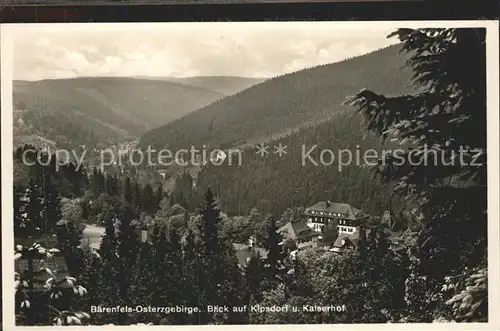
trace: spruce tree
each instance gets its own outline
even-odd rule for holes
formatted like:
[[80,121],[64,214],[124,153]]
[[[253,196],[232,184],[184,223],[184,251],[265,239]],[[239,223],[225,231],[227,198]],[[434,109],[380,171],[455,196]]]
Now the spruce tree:
[[164,281],[164,275],[169,271],[166,269],[165,258],[167,254],[166,236],[165,227],[163,226],[155,225],[152,236],[152,242],[151,244],[152,248],[153,264],[154,284],[155,290],[152,297],[152,304],[156,305],[167,301],[166,295],[167,289],[168,284]]
[[[201,280],[203,276],[201,261],[201,253],[198,247],[198,244],[195,233],[189,228],[184,238],[182,247],[183,253],[183,271],[185,282],[183,290],[183,298],[184,296],[186,306],[191,307],[197,307],[204,310],[207,307],[203,307],[201,300],[201,288],[202,284]],[[187,320],[188,324],[201,324],[202,318],[202,313],[198,313]]]
[[[84,311],[90,311],[92,306],[103,305],[102,297],[102,293],[105,280],[104,278],[102,262],[98,253],[90,248],[82,249],[83,262],[82,260],[82,271],[79,278],[78,278],[82,285],[87,291],[87,295],[85,299],[84,306],[85,306]],[[94,320],[93,323],[97,323],[104,322],[99,313],[92,316]]]
[[187,209],[191,209],[191,207],[195,206],[194,201],[195,196],[193,189],[193,179],[187,171],[178,176],[175,182],[174,188],[172,192],[172,197],[174,204],[178,204],[182,206]]
[[146,203],[144,198],[143,191],[139,182],[135,181],[132,185],[132,200],[131,202],[135,208],[139,210],[144,211],[144,207]]
[[26,188],[24,196],[22,198],[26,204],[23,205],[21,214],[27,219],[25,221],[27,232],[30,236],[35,236],[40,235],[44,233],[43,210],[42,198],[40,194],[40,187],[36,184],[35,179],[31,177],[27,188]]
[[[130,300],[136,304],[146,307],[151,306],[166,305],[166,301],[159,303],[153,303],[153,295],[160,290],[156,285],[155,282],[157,276],[154,271],[155,264],[153,252],[154,252],[154,248],[149,243],[140,243],[137,256],[133,270],[130,271],[130,276],[132,280],[132,284],[130,291]],[[147,314],[143,313],[141,314],[137,314],[137,323],[150,323],[155,321],[155,314]]]
[[277,232],[278,228],[276,222],[274,218],[271,214],[268,214],[265,221],[263,225],[265,230],[264,248],[267,250],[267,255],[265,260],[266,276],[270,286],[282,276],[282,271],[283,253],[282,248],[280,244],[282,240],[281,234]]
[[[183,259],[183,255],[181,239],[177,231],[174,227],[169,227],[165,232],[165,234],[162,239],[165,242],[159,244],[164,245],[165,254],[159,257],[163,272],[160,279],[160,284],[158,290],[163,298],[163,302],[167,302],[170,306],[190,306],[186,303],[185,292],[190,290],[190,284],[186,284],[186,276],[184,272]],[[169,324],[183,324],[187,316],[181,313],[177,313],[169,317]]]
[[[124,305],[133,305],[130,295],[131,286],[133,286],[132,278],[133,268],[138,256],[139,246],[139,241],[137,229],[134,220],[134,212],[128,205],[123,212],[119,215],[117,239],[117,250],[119,261],[119,286],[118,291],[120,302]],[[120,325],[126,323],[126,314],[119,314]]]
[[82,238],[83,228],[71,222],[63,220],[58,223],[56,230],[57,240],[58,241],[57,246],[64,256],[68,269],[69,274],[74,277],[78,278],[83,269],[83,252],[80,246]]
[[50,175],[46,173],[41,190],[42,191],[43,211],[42,215],[44,223],[44,231],[48,234],[54,234],[56,229],[56,224],[62,219],[61,204],[61,196]]
[[165,196],[162,185],[160,183],[154,193],[154,213],[155,213],[160,209],[160,205],[162,201]]
[[[224,245],[222,241],[219,237],[219,225],[221,221],[220,211],[215,198],[211,189],[208,189],[205,196],[206,201],[205,205],[201,211],[201,217],[198,224],[199,240],[198,248],[200,252],[200,264],[202,276],[200,279],[200,302],[204,310],[209,305],[222,305],[223,303],[221,292],[225,277],[224,268]],[[213,316],[206,312],[201,315],[201,324],[205,324],[213,322]]]
[[233,311],[233,307],[241,307],[244,303],[245,289],[243,276],[239,268],[235,252],[232,243],[225,241],[224,243],[223,258],[221,267],[224,277],[222,285],[219,292],[222,299],[223,304],[229,307],[229,312],[227,312],[218,316],[221,324],[244,324],[247,316],[244,312]]
[[297,296],[307,298],[313,296],[313,288],[311,280],[308,272],[307,267],[303,261],[300,258],[296,257],[291,261],[291,267],[286,275],[286,286],[285,290],[288,297],[292,297]]
[[[102,239],[99,251],[101,258],[101,267],[100,272],[102,275],[102,283],[99,292],[99,297],[101,305],[110,307],[115,306],[121,303],[119,299],[119,287],[122,275],[121,272],[119,256],[117,255],[118,251],[118,244],[116,218],[108,217],[105,221],[105,232]],[[103,318],[106,324],[117,322],[117,314],[105,314]]]
[[262,301],[262,285],[264,270],[264,266],[262,260],[262,258],[258,252],[254,251],[251,256],[249,260],[244,268],[244,274],[243,272],[246,287],[246,291],[245,302],[250,303],[251,299],[258,302]]
[[123,199],[127,202],[132,204],[133,202],[132,184],[130,179],[127,175],[124,180],[123,187]]
[[16,237],[25,238],[29,235],[29,223],[25,214],[28,203],[27,203],[24,190],[15,185],[13,194],[14,216],[14,233]]
[[151,185],[149,183],[144,186],[143,193],[141,198],[142,204],[142,210],[148,212],[146,213],[153,214],[154,212],[154,199],[155,199],[153,190]]
[[104,176],[101,171],[97,168],[93,168],[90,178],[91,191],[96,197],[104,191],[105,187],[105,180]]

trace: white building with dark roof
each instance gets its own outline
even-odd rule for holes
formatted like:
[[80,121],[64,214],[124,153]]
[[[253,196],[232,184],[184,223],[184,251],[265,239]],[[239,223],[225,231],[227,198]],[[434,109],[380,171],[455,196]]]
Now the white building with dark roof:
[[325,201],[316,203],[316,204],[305,209],[305,214],[307,217],[307,225],[314,230],[319,231],[325,226],[333,223],[334,221],[339,227],[339,232],[354,233],[356,229],[368,216],[359,209],[351,206],[350,204],[344,203]]
[[321,232],[324,227],[333,223],[337,225],[339,235],[334,244],[333,250],[338,251],[348,247],[356,246],[360,235],[360,226],[366,221],[369,216],[356,208],[347,203],[343,203],[326,201],[321,201],[305,209],[305,214],[307,217],[307,225],[312,229],[316,231]]

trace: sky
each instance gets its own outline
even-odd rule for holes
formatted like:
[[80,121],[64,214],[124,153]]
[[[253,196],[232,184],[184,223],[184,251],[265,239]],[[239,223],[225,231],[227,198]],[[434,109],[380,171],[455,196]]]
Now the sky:
[[194,23],[86,24],[14,25],[14,79],[33,80],[80,77],[85,76],[115,76],[119,77],[142,76],[175,77],[211,76],[273,77],[308,67],[341,61],[345,58],[364,54],[397,42],[394,38],[386,39],[391,30],[382,27],[378,29],[363,29],[354,27],[344,28],[338,24],[305,22],[283,23]]

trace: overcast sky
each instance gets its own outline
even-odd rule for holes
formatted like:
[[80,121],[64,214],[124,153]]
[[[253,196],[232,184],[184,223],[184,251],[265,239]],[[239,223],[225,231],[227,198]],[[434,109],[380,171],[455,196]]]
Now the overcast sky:
[[77,24],[23,25],[15,26],[14,43],[14,79],[33,80],[87,76],[171,76],[176,77],[226,75],[252,77],[269,77],[290,72],[307,67],[336,62],[352,56],[360,55],[391,44],[398,40],[385,38],[391,30],[381,29],[356,30],[343,28],[331,23],[316,24],[297,22],[292,24],[278,23],[257,24],[247,23],[180,23],[128,25]]

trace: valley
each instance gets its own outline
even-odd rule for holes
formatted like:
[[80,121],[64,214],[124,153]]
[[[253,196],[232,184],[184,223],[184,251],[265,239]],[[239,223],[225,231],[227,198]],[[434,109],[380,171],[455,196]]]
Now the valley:
[[[199,108],[225,97],[224,93],[208,88],[213,83],[218,83],[213,79],[203,84],[198,82],[192,85],[183,79],[179,79],[182,83],[173,78],[168,80],[137,78],[96,77],[92,78],[59,79],[36,81],[15,81],[13,85],[14,95],[14,134],[16,146],[27,142],[43,145],[43,139],[52,141],[62,148],[75,148],[85,144],[90,148],[104,148],[124,141],[137,139],[141,134],[148,130],[169,122]],[[225,77],[223,80],[227,86],[233,79],[237,81],[244,80],[244,84],[236,84],[235,90],[249,86],[254,80],[237,77]],[[225,89],[226,94],[235,91]]]

